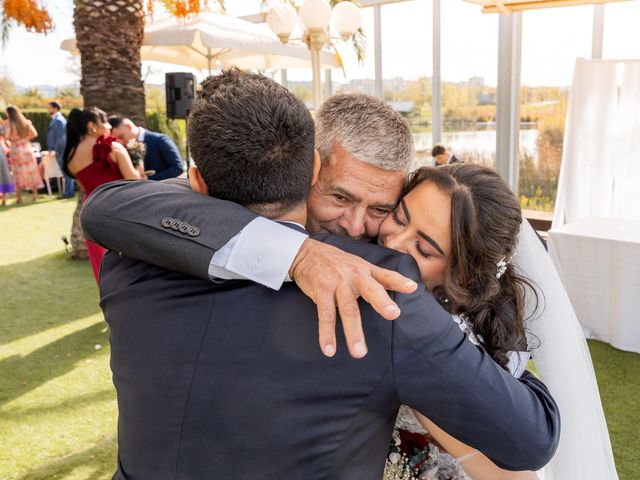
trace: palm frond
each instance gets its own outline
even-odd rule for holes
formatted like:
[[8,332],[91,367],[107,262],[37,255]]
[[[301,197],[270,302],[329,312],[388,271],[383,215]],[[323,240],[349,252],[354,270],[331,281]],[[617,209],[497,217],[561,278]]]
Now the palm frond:
[[4,51],[4,49],[8,43],[10,32],[12,26],[11,23],[11,19],[3,15],[0,21],[0,32],[2,48]]
[[365,59],[366,43],[366,36],[361,26],[352,38],[352,44],[356,52],[358,61],[361,65],[364,64]]

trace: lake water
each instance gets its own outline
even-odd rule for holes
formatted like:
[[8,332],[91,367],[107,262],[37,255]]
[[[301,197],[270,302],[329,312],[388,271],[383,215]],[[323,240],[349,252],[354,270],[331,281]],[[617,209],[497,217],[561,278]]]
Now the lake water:
[[[451,148],[454,152],[471,151],[476,152],[485,156],[491,156],[495,154],[496,144],[496,130],[475,130],[473,131],[458,131],[442,132],[442,144]],[[535,159],[537,159],[536,141],[538,136],[538,129],[520,129],[519,146],[520,150],[526,152]],[[417,151],[425,150],[430,152],[432,145],[432,136],[431,131],[417,132],[414,131],[413,136]]]

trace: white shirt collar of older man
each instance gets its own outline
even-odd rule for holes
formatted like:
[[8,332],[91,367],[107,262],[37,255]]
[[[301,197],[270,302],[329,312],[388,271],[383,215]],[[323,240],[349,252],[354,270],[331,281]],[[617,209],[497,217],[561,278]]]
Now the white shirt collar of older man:
[[146,131],[147,130],[142,127],[137,127],[139,128],[139,132],[137,137],[137,141],[143,143],[144,143]]

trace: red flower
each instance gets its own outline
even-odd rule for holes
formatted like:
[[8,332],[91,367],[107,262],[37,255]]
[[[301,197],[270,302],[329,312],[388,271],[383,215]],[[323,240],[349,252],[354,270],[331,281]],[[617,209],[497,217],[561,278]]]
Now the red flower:
[[112,143],[117,139],[112,136],[102,136],[97,139],[92,151],[94,160],[103,170],[117,170],[118,168],[116,164],[111,160],[110,155],[112,151]]

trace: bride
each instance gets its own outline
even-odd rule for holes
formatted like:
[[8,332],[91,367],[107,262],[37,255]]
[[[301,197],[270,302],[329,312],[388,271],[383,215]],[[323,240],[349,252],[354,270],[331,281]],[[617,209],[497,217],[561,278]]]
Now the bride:
[[[435,168],[422,168],[415,172],[398,207],[381,225],[379,242],[384,245],[407,253],[415,258],[425,284],[471,340],[489,353],[496,362],[518,377],[526,366],[530,350],[537,370],[558,403],[562,417],[562,429],[560,445],[554,458],[543,472],[508,472],[498,468],[483,455],[448,435],[424,417],[419,417],[420,423],[405,410],[401,411],[397,432],[394,436],[387,473],[393,478],[404,478],[390,471],[406,462],[409,468],[407,479],[417,472],[424,478],[445,479],[470,477],[475,480],[529,478],[543,475],[545,480],[597,480],[617,478],[596,382],[587,346],[574,313],[555,270],[542,244],[527,222],[523,222],[518,201],[503,180],[492,169],[470,164],[456,164]],[[152,236],[140,237],[135,249],[124,240],[116,249],[125,254],[151,252],[156,246]],[[167,251],[164,261],[171,255],[171,264],[176,270],[194,260],[186,258],[189,250]],[[418,449],[404,450],[408,439],[419,445]],[[151,255],[143,260],[159,260]]]
[[[560,445],[552,462],[539,474],[546,479],[609,479],[617,477],[590,356],[573,311],[555,271],[541,243],[527,222],[522,222],[520,207],[516,198],[499,175],[489,168],[468,164],[455,164],[438,168],[426,167],[412,173],[400,204],[381,225],[378,243],[413,256],[419,266],[423,282],[466,333],[469,340],[485,349],[502,367],[519,377],[526,366],[531,349],[536,368],[559,404],[563,422]],[[494,465],[488,458],[445,433],[426,418],[402,408],[398,418],[385,478],[465,478],[462,472],[474,480],[525,479],[539,478],[532,472],[508,472]],[[411,444],[403,445],[403,437]]]

